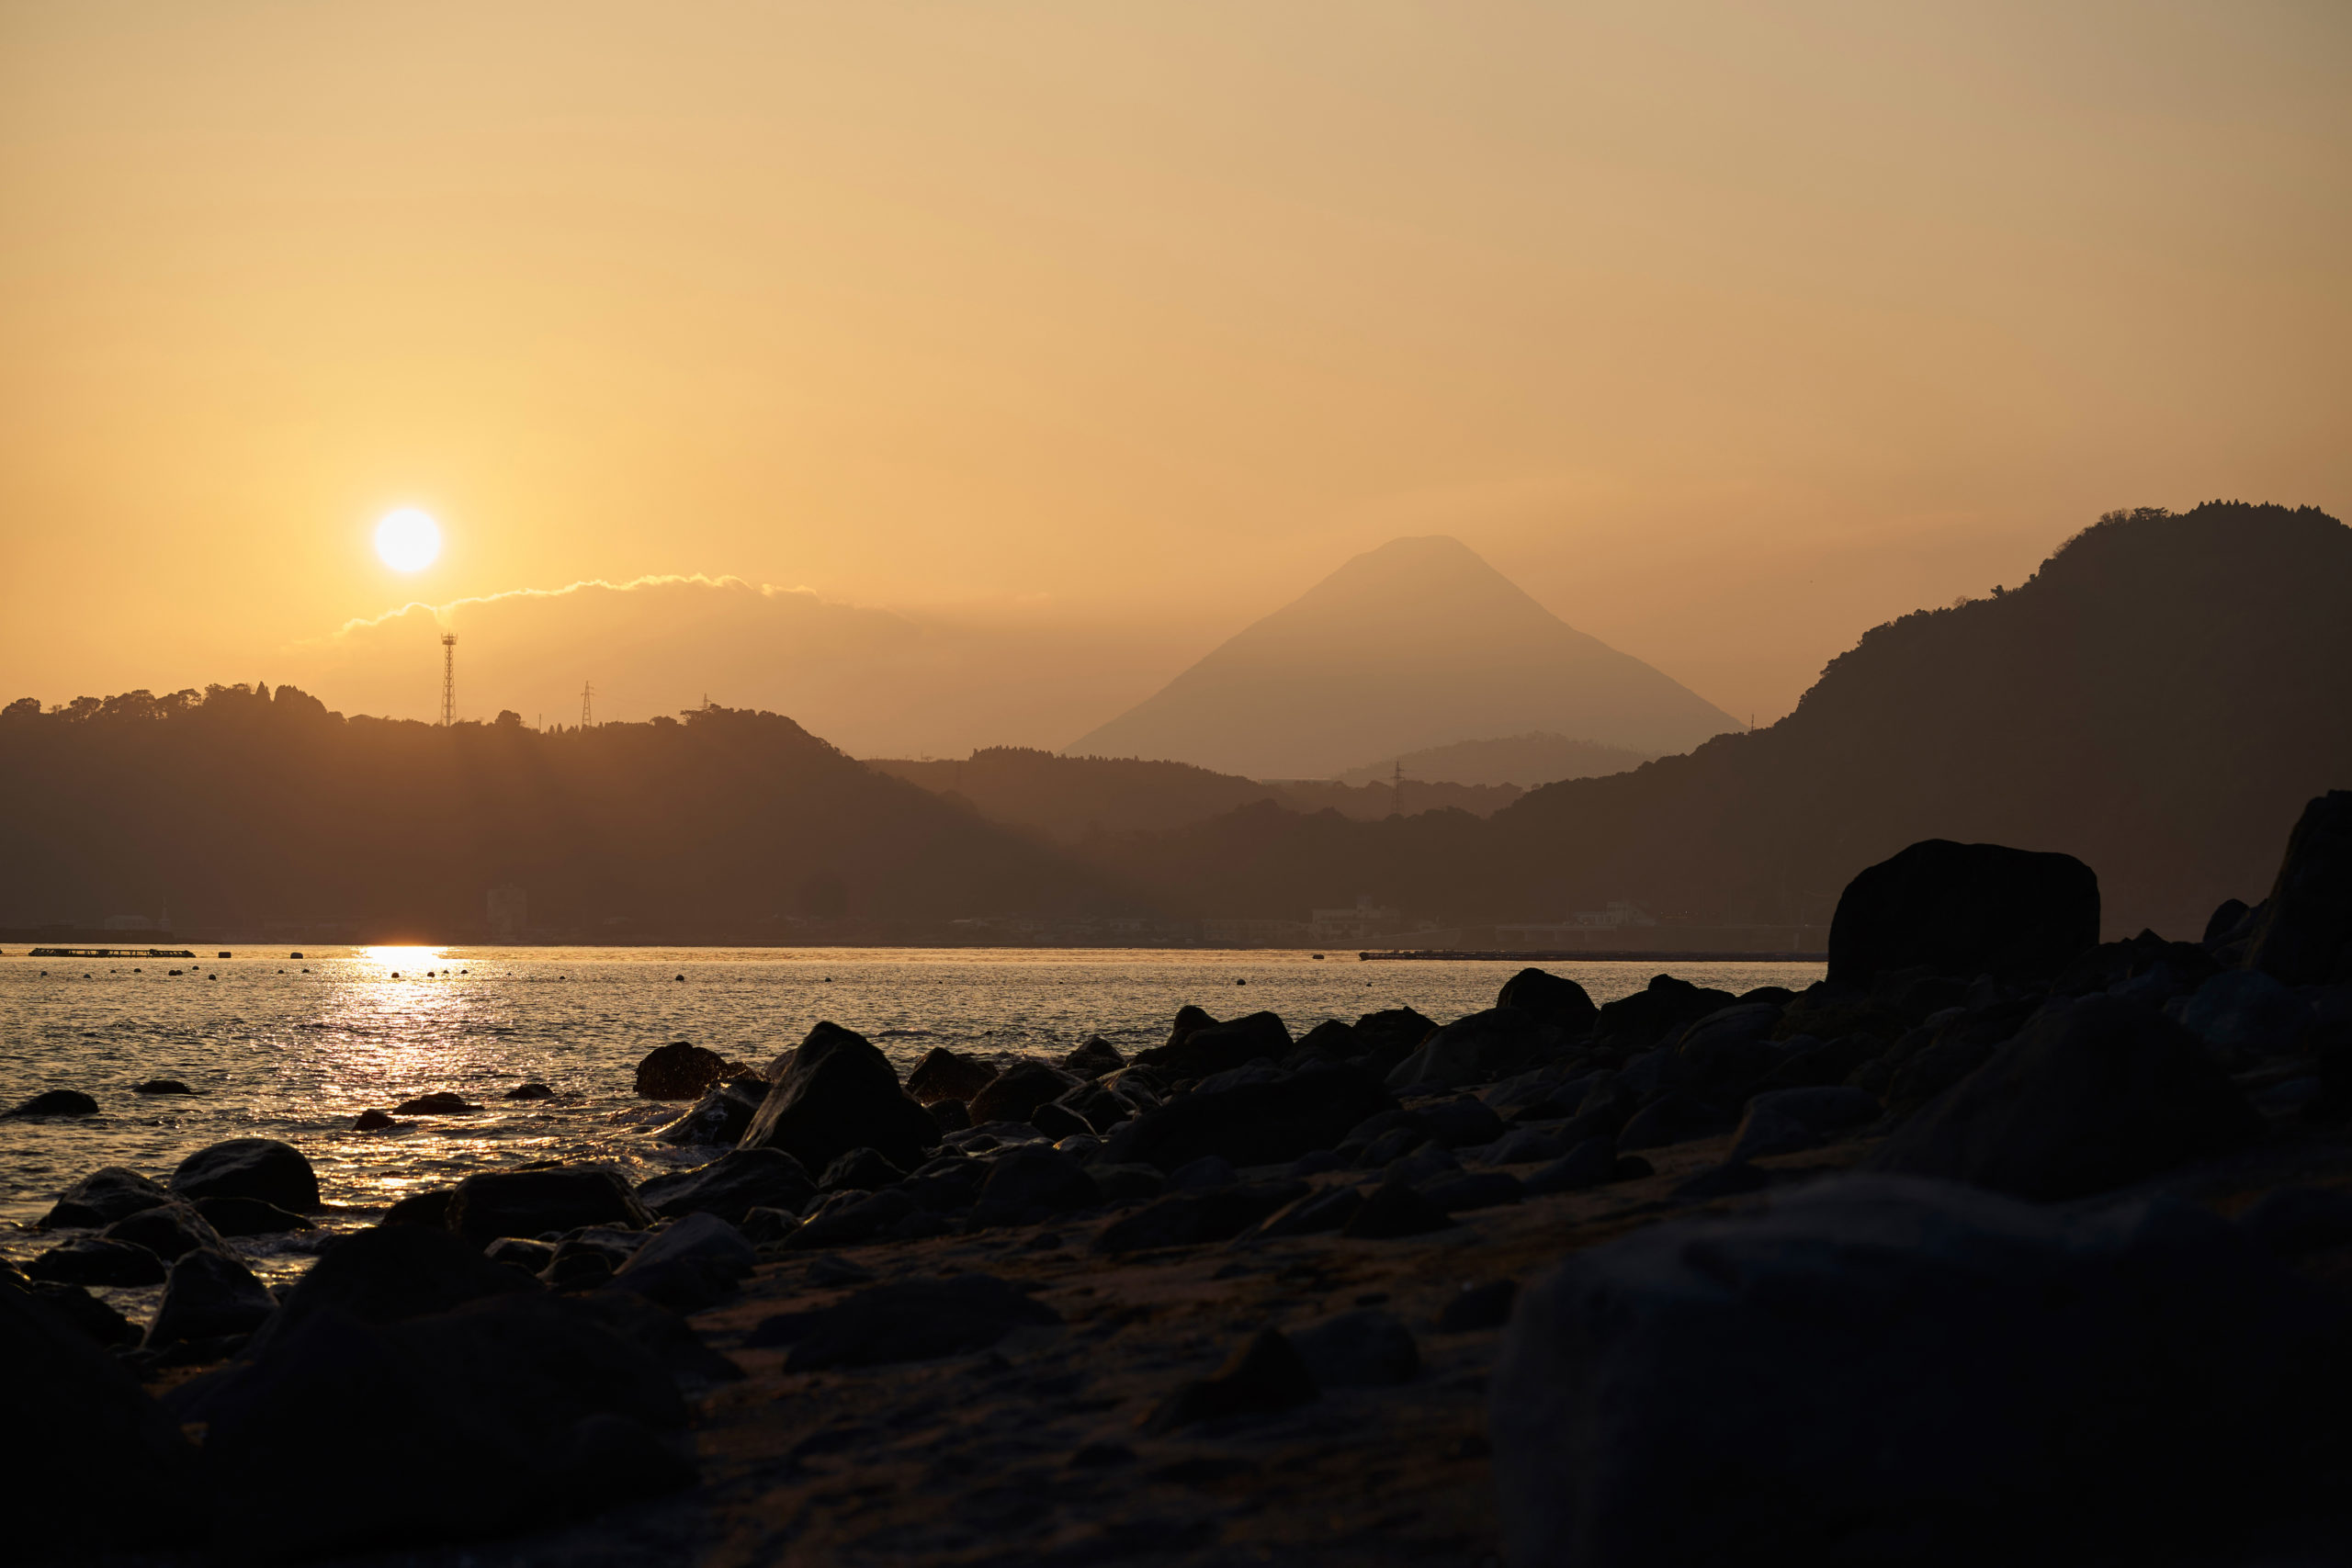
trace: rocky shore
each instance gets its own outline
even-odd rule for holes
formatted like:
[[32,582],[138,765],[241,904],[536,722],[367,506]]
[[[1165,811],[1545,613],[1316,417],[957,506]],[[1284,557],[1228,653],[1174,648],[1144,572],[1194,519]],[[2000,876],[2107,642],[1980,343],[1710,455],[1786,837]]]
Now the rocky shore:
[[[9,1405],[0,1457],[13,1545],[33,1558],[326,1560],[396,1549],[403,1561],[1001,1563],[2346,1562],[2341,1422],[2352,1351],[2352,792],[2311,802],[2264,901],[2224,904],[2198,940],[2099,942],[2097,877],[2070,857],[1928,840],[1860,874],[1840,899],[1823,983],[1729,995],[1666,976],[1600,1008],[1566,977],[1525,970],[1485,1010],[1442,1023],[1407,1009],[1313,1023],[1183,1009],[1161,1046],[998,1065],[936,1050],[904,1078],[854,1030],[827,1022],[764,1065],[671,1043],[640,1064],[637,1091],[682,1108],[656,1137],[710,1157],[637,1185],[595,1166],[486,1172],[401,1202],[273,1295],[224,1239],[313,1225],[320,1192],[300,1152],[262,1138],[215,1145],[161,1177],[110,1168],[76,1181],[42,1223],[56,1243],[0,1285]],[[128,1324],[85,1286],[161,1281],[153,1321]]]

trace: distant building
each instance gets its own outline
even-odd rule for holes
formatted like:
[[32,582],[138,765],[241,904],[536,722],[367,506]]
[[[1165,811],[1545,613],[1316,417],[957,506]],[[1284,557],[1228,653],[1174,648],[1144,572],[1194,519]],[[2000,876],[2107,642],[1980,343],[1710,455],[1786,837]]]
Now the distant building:
[[524,887],[510,883],[491,888],[486,895],[487,915],[492,936],[494,941],[514,941],[525,937],[528,924],[527,897]]
[[166,931],[170,929],[166,921],[142,915],[115,915],[105,918],[101,928],[110,931],[131,931],[145,932]]
[[1340,942],[1367,941],[1379,934],[1395,931],[1403,919],[1399,910],[1374,905],[1370,896],[1360,896],[1352,908],[1311,909],[1306,931],[1316,941]]
[[1498,925],[1495,929],[1498,942],[1510,947],[1548,944],[1572,946],[1594,936],[1639,928],[1657,927],[1660,922],[1631,901],[1611,901],[1604,910],[1575,911],[1565,919],[1552,922]]

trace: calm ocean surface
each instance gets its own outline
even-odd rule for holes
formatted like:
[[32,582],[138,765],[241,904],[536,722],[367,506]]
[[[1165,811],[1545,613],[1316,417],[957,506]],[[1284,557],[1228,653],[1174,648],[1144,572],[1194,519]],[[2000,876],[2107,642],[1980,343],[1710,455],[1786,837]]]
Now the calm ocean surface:
[[[369,1210],[477,1170],[543,1160],[605,1159],[642,1176],[691,1156],[651,1142],[648,1131],[684,1109],[633,1097],[634,1065],[653,1046],[682,1038],[760,1067],[824,1018],[863,1032],[905,1070],[935,1044],[994,1055],[1061,1055],[1096,1032],[1127,1052],[1163,1043],[1174,1011],[1191,1002],[1221,1018],[1272,1008],[1299,1034],[1323,1020],[1408,1004],[1441,1022],[1487,1006],[1517,964],[1506,962],[1374,962],[1287,952],[998,950],[309,949],[305,960],[239,947],[231,960],[57,960],[0,955],[0,1108],[51,1089],[78,1089],[100,1102],[96,1117],[40,1122],[0,1121],[0,1251],[19,1259],[50,1245],[28,1227],[74,1179],[112,1163],[164,1179],[185,1155],[221,1138],[261,1134],[294,1144],[313,1162],[329,1204]],[[1799,988],[1821,976],[1818,964],[1668,964],[1681,977],[1736,992],[1770,983]],[[350,1130],[357,1112],[447,1089],[486,1108],[368,1135]],[[1551,964],[1603,1002],[1643,987],[1658,963]],[[300,1239],[240,1243],[266,1277],[298,1271],[309,1258]],[[560,1091],[556,1100],[504,1103],[500,1094],[534,1077]],[[133,1084],[175,1077],[200,1092],[192,1097],[137,1097]],[[142,1292],[104,1292],[132,1312]],[[337,1229],[367,1222],[356,1213],[324,1221]]]

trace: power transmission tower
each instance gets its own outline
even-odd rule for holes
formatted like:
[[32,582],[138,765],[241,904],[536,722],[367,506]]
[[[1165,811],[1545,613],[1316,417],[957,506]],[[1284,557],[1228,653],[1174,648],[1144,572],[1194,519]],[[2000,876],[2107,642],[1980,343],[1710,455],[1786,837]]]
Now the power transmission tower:
[[584,682],[582,695],[582,712],[581,726],[582,729],[593,728],[593,687]]
[[454,649],[458,639],[455,634],[444,634],[441,639],[445,651],[444,682],[442,694],[440,724],[446,728],[455,724]]
[[1395,764],[1392,780],[1393,798],[1393,810],[1396,815],[1402,816],[1402,786],[1401,758]]

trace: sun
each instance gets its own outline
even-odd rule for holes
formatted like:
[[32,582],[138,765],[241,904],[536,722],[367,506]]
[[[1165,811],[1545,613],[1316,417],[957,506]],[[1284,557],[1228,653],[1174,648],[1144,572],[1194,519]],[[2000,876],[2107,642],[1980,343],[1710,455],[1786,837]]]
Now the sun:
[[439,526],[429,514],[413,508],[404,508],[390,513],[379,524],[375,532],[375,545],[381,560],[398,571],[413,572],[431,565],[438,554],[441,543]]

